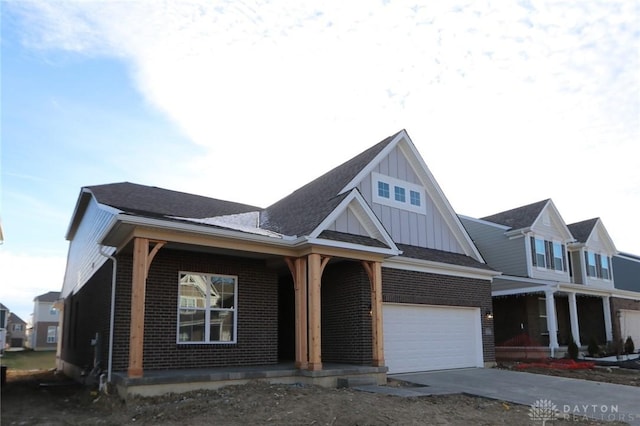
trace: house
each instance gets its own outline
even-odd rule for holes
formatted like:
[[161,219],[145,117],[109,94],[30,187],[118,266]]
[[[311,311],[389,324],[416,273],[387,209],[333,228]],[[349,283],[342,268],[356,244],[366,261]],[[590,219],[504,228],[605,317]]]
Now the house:
[[640,256],[629,253],[619,252],[613,256],[612,264],[613,268],[616,272],[614,279],[614,286],[619,289],[640,292]]
[[[616,337],[624,340],[631,336],[637,348],[640,344],[640,303],[627,300],[616,300],[612,310],[613,320],[619,333]],[[614,286],[618,289],[636,292],[640,292],[640,256],[635,255],[623,252],[619,252],[613,256],[612,267],[615,272],[614,281]]]
[[6,339],[9,346],[13,348],[20,348],[25,345],[26,337],[27,323],[14,313],[12,311],[9,315],[7,322],[7,335]]
[[62,340],[58,367],[71,376],[98,369],[124,393],[162,392],[161,387],[180,379],[180,390],[206,386],[213,380],[234,380],[247,377],[335,385],[338,375],[370,374],[380,383],[389,373],[481,366],[494,363],[493,325],[491,318],[491,279],[498,274],[485,263],[405,130],[389,137],[266,208],[124,182],[82,188],[66,235],[70,245],[63,291]]
[[0,303],[0,353],[3,353],[6,346],[7,322],[9,315],[9,309],[4,305]]
[[27,329],[27,346],[35,351],[46,350],[56,350],[58,342],[59,311],[56,304],[60,297],[60,292],[56,291],[50,291],[34,298],[34,309],[31,320],[31,327]]
[[611,259],[617,251],[600,218],[566,225],[551,199],[537,202],[478,219],[461,216],[462,222],[488,264],[504,274],[495,278],[492,285],[496,350],[497,359],[563,356],[572,340],[579,346],[586,346],[593,338],[601,345],[619,338],[619,322],[612,314],[623,306],[636,309],[640,294],[616,289],[613,284],[614,277]]

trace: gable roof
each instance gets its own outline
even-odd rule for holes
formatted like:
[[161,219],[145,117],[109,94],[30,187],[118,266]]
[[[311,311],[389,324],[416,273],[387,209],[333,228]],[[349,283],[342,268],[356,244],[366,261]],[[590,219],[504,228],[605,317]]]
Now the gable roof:
[[19,316],[12,312],[9,315],[7,322],[7,323],[20,324],[26,324],[26,322],[19,317]]
[[57,301],[60,297],[60,292],[58,291],[49,291],[49,292],[39,295],[34,298],[34,302],[53,302]]
[[585,243],[591,234],[599,218],[594,218],[586,220],[567,225],[572,234],[578,243]]
[[532,226],[546,205],[549,203],[550,199],[547,199],[505,211],[481,218],[481,220],[487,221],[507,226],[514,230],[525,228]]
[[340,203],[348,195],[345,193],[341,194],[341,190],[392,141],[401,131],[385,139],[368,149],[293,192],[289,195],[266,208],[261,218],[261,227],[280,233],[288,235],[309,235]]
[[190,218],[206,218],[261,210],[261,208],[244,204],[227,201],[150,186],[141,185],[127,182],[84,187],[92,193],[98,202],[128,213],[156,217],[168,216]]

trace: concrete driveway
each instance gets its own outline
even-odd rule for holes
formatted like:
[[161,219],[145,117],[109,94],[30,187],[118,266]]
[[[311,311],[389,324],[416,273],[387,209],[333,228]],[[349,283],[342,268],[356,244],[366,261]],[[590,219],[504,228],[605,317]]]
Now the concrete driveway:
[[[640,425],[640,387],[629,386],[511,371],[492,368],[475,368],[418,373],[395,374],[389,377],[430,387],[439,393],[448,391],[458,393],[463,393],[535,407],[530,410],[531,424],[542,424],[544,420],[554,420],[550,417],[576,419],[587,417],[607,421],[622,421],[634,425]],[[550,408],[555,408],[555,414]]]

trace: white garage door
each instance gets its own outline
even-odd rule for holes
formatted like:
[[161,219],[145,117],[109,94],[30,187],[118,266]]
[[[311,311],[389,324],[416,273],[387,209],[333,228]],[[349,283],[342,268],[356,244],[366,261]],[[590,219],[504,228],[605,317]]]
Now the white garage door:
[[389,373],[398,373],[483,366],[480,314],[479,308],[464,308],[444,306],[393,304],[384,303],[383,308],[383,326],[385,362],[389,369]]
[[627,337],[631,336],[634,342],[637,351],[640,344],[640,311],[626,310],[620,309],[620,324],[622,340],[626,342]]

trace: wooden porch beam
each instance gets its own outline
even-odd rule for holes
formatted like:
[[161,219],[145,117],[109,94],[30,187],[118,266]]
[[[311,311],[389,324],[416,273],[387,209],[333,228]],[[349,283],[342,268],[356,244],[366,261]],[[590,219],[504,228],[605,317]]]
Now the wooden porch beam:
[[370,309],[372,324],[372,357],[374,366],[384,366],[385,363],[384,356],[383,327],[382,322],[382,273],[381,262],[375,262],[361,261],[370,281],[371,295],[371,311]]
[[295,367],[299,369],[308,369],[308,337],[307,330],[308,326],[307,315],[307,262],[306,258],[292,258],[286,257],[285,261],[293,277],[295,294]]
[[315,253],[308,256],[308,319],[309,323],[308,327],[309,341],[309,360],[308,369],[312,371],[322,370],[321,351],[321,279],[323,271],[331,257],[324,257],[319,254]]
[[138,378],[143,376],[143,354],[145,301],[146,281],[151,263],[156,254],[165,243],[162,241],[152,241],[156,243],[154,247],[149,253],[149,246],[150,240],[143,238],[134,238],[132,280],[130,333],[129,350],[129,362],[127,374],[129,378]]

